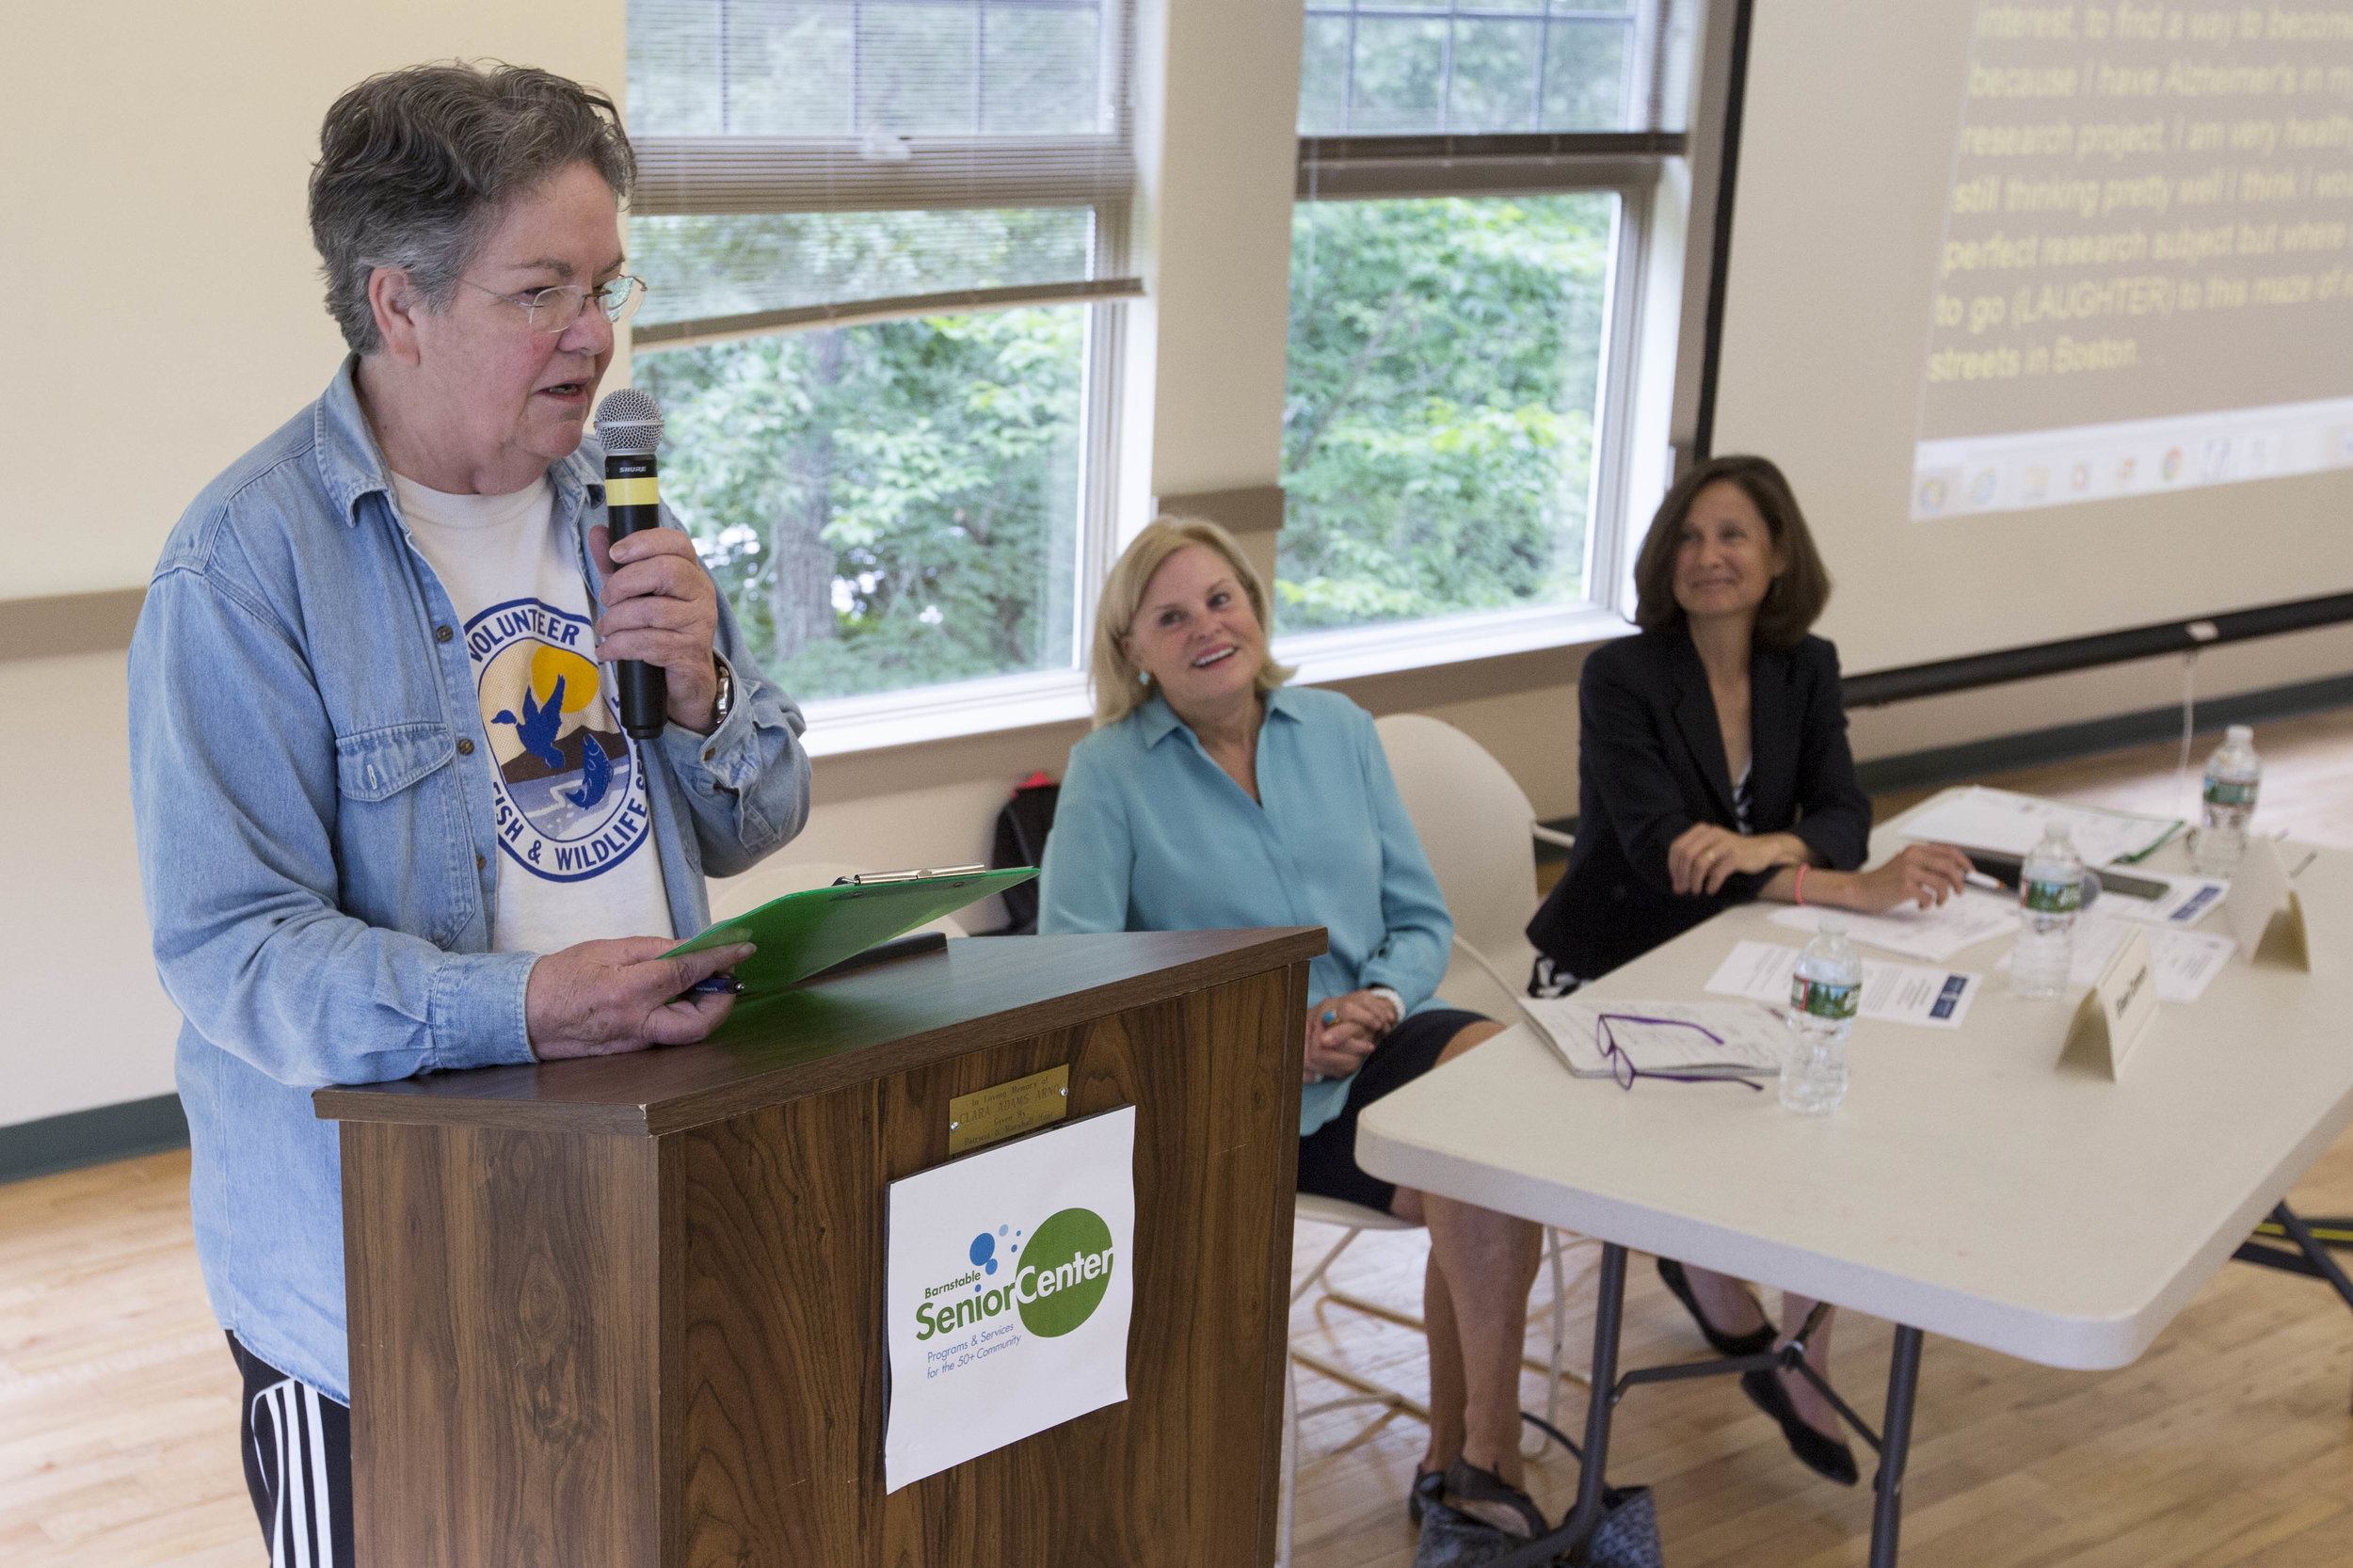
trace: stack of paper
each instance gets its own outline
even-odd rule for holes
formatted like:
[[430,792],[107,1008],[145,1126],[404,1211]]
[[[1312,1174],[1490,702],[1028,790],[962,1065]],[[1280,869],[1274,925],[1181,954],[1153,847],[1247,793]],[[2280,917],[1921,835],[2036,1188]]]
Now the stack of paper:
[[2089,866],[2138,859],[2169,840],[2185,825],[2180,821],[2071,805],[1984,787],[1972,787],[1942,797],[1923,808],[1903,824],[1900,831],[1907,839],[1981,848],[2022,856],[2031,852],[2054,821],[2066,824],[2077,853]]

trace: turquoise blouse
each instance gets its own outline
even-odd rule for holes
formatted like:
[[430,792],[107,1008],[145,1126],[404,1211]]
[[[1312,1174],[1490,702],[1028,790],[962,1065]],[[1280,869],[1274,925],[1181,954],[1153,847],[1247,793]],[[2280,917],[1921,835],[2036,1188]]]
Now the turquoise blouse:
[[[1409,1015],[1437,1005],[1433,993],[1448,966],[1453,930],[1439,887],[1397,791],[1370,715],[1345,697],[1325,690],[1282,688],[1268,695],[1256,761],[1260,801],[1255,802],[1209,755],[1160,696],[1082,741],[1072,752],[1043,860],[1041,934],[1322,925],[1330,951],[1311,963],[1310,1001],[1380,984],[1396,990]],[[1339,1113],[1350,1081],[1344,1078],[1304,1086],[1301,1134],[1312,1132]]]

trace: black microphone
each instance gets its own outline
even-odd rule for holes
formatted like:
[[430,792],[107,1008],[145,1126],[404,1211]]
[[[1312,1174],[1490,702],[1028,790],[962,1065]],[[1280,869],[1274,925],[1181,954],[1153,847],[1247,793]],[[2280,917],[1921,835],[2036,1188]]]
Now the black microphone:
[[[664,425],[657,401],[643,390],[627,387],[608,394],[598,407],[594,424],[603,448],[607,520],[612,543],[660,525],[656,452]],[[616,664],[622,728],[632,738],[644,740],[660,737],[666,722],[666,675],[661,665],[628,659]]]

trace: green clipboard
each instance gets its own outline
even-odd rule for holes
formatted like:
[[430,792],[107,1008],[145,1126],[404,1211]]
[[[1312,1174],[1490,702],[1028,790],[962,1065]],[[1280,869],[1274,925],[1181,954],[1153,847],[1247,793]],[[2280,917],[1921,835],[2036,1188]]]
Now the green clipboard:
[[717,922],[664,956],[675,956],[739,942],[751,941],[760,950],[732,971],[747,997],[772,994],[851,956],[982,899],[1037,877],[1037,868],[899,872],[784,895],[744,914]]

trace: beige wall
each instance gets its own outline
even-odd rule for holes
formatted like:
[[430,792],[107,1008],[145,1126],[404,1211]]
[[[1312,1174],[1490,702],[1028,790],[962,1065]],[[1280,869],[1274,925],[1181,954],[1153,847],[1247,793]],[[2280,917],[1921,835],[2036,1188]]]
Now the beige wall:
[[[246,0],[231,7],[135,1],[116,8],[18,7],[10,11],[11,82],[0,98],[0,145],[10,149],[8,204],[0,214],[0,270],[19,297],[0,393],[0,423],[15,451],[37,454],[0,519],[0,600],[140,586],[179,513],[218,471],[319,394],[343,352],[325,308],[305,219],[305,184],[324,112],[338,91],[371,73],[428,58],[486,56],[537,63],[620,93],[627,71],[622,5],[557,11],[512,0],[412,0],[396,7],[335,0]],[[25,758],[1,777],[0,932],[16,961],[0,975],[0,1125],[168,1092],[176,1016],[153,977],[129,818],[123,654],[0,662],[0,710],[16,715]]]
[[1300,6],[1263,0],[1144,0],[1139,42],[1144,93],[1138,126],[1142,177],[1136,226],[1150,294],[1130,312],[1128,394],[1127,532],[1144,521],[1141,497],[1271,485],[1279,478],[1297,104],[1302,29]]
[[326,314],[305,218],[305,184],[323,114],[338,91],[373,72],[437,56],[492,56],[544,65],[620,92],[626,82],[622,5],[555,8],[511,0],[408,0],[396,7],[335,0],[242,0],[231,6],[136,0],[115,7],[15,6],[8,10],[9,84],[0,95],[0,147],[9,148],[7,209],[0,216],[0,269],[17,300],[0,395],[0,424],[16,452],[34,454],[0,518],[0,599],[142,585],[167,532],[204,482],[319,393],[337,365],[341,339]]
[[[1857,756],[1865,759],[1898,756],[1977,741],[2178,705],[2184,696],[2184,660],[2168,657],[1982,689],[1851,713],[1850,730]],[[2211,648],[2197,656],[2194,681],[2198,702],[2353,673],[2353,624]]]
[[0,706],[24,741],[15,765],[0,770],[0,820],[12,825],[0,843],[0,951],[11,955],[0,974],[0,1125],[166,1093],[172,1088],[171,1051],[180,1020],[155,977],[142,906],[128,794],[125,663],[119,652],[0,663]]

